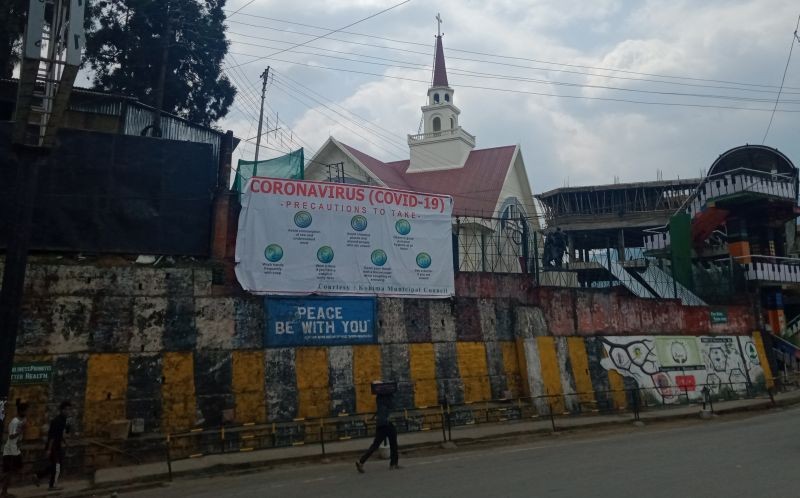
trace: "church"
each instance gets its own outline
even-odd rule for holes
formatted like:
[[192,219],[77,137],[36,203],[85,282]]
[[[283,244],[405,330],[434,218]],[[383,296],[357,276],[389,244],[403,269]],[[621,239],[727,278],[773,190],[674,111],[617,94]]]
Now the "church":
[[[476,150],[476,137],[465,130],[459,123],[461,111],[455,104],[455,91],[448,82],[441,32],[436,37],[432,83],[427,92],[426,105],[422,106],[423,133],[408,135],[409,160],[384,162],[330,136],[305,167],[305,180],[371,184],[396,189],[451,195],[454,202],[453,216],[454,232],[458,239],[459,265],[461,271],[486,271],[488,264],[494,271],[527,272],[527,263],[520,263],[521,245],[527,243],[530,235],[540,228],[537,212],[520,145],[508,145]],[[525,247],[526,254],[533,249]]]

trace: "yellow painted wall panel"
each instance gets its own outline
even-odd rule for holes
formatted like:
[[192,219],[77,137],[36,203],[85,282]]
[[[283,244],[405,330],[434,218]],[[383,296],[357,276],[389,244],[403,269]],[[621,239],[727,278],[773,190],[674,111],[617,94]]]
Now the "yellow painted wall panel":
[[126,418],[126,405],[128,381],[128,354],[94,354],[89,356],[87,364],[87,374],[85,395],[83,411],[83,432],[90,435],[100,435],[107,429],[109,422]]
[[464,397],[466,402],[473,402],[486,400],[490,399],[491,395],[486,358],[486,352],[484,343],[480,342],[456,342],[459,370],[464,386]]
[[374,380],[380,380],[382,371],[380,346],[374,345],[361,345],[359,346],[353,346],[353,359],[354,379],[356,399],[356,411],[359,413],[370,413],[376,410],[375,398],[371,393],[370,383]]
[[194,376],[193,354],[189,352],[165,352],[163,357],[162,372],[164,379],[161,390],[162,398],[162,431],[177,432],[192,428],[196,422],[196,398]]
[[298,394],[298,417],[305,418],[328,417],[330,414],[329,371],[327,353],[327,349],[322,347],[303,347],[296,350],[296,374]]
[[626,395],[624,389],[624,383],[623,376],[615,370],[609,370],[608,373],[610,387],[612,392],[611,395],[615,408],[619,409],[623,409],[627,406],[626,399]]
[[571,365],[579,398],[582,403],[592,403],[596,401],[589,371],[588,359],[585,342],[585,339],[581,337],[568,337],[567,342]]
[[549,396],[547,401],[551,405],[554,412],[559,413],[565,411],[561,378],[554,337],[536,337],[540,359],[542,380],[544,384],[545,394]]
[[765,380],[765,384],[768,389],[774,387],[774,381],[773,376],[765,350],[762,338],[760,332],[755,332],[752,336],[758,355],[759,361],[764,372]]
[[410,374],[414,384],[414,402],[416,407],[423,407],[437,404],[438,400],[438,391],[436,379],[435,354],[432,343],[416,343],[410,345]]
[[507,383],[507,388],[511,393],[512,397],[516,398],[521,396],[522,390],[520,368],[517,352],[517,344],[511,341],[500,342],[502,352],[504,371],[506,375]]
[[235,404],[235,420],[239,423],[247,423],[251,422],[262,423],[266,421],[265,389],[265,360],[263,351],[234,351],[232,357],[232,381]]

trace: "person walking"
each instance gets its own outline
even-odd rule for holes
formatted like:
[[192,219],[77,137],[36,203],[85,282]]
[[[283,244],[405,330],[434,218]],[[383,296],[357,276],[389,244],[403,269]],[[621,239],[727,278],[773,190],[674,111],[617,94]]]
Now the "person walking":
[[2,451],[2,463],[3,471],[2,488],[0,491],[0,498],[9,498],[8,490],[13,478],[20,473],[23,465],[20,444],[24,436],[24,431],[27,421],[26,417],[28,404],[17,401],[16,408],[17,414],[11,421],[8,427],[8,436]]
[[37,483],[39,479],[49,476],[49,490],[58,490],[62,489],[58,485],[64,458],[65,434],[70,433],[70,427],[68,423],[69,415],[69,411],[72,406],[71,402],[67,400],[62,402],[59,406],[59,414],[51,420],[49,427],[47,441],[45,448],[48,464],[46,468],[41,471],[36,473]]
[[389,419],[392,408],[393,400],[393,393],[374,387],[384,385],[390,385],[377,381],[373,381],[373,391],[376,392],[376,401],[377,409],[374,417],[376,425],[374,440],[367,450],[355,463],[357,469],[359,473],[365,473],[364,464],[387,438],[390,446],[390,470],[395,470],[400,468],[398,464],[398,451],[397,432],[395,427]]

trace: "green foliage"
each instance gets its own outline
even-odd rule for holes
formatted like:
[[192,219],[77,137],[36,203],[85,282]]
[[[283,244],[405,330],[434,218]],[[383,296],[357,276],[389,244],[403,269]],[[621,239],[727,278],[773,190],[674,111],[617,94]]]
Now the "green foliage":
[[86,65],[94,71],[93,83],[96,89],[132,96],[149,105],[155,105],[164,44],[164,34],[168,33],[168,55],[163,104],[163,109],[197,123],[209,125],[226,115],[235,95],[235,88],[222,72],[221,66],[229,45],[225,37],[224,11],[225,0],[93,0],[89,9],[92,21],[87,37]]

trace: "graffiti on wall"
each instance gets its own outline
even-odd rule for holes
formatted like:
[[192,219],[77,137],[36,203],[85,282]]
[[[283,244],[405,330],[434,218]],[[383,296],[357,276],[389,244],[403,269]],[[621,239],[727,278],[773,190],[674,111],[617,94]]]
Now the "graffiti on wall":
[[625,377],[633,379],[644,392],[653,395],[658,402],[675,403],[687,399],[701,399],[703,390],[706,386],[712,395],[722,395],[727,392],[742,393],[763,385],[764,375],[753,339],[746,336],[608,336],[600,338],[606,354],[600,364],[607,370],[613,370]]

